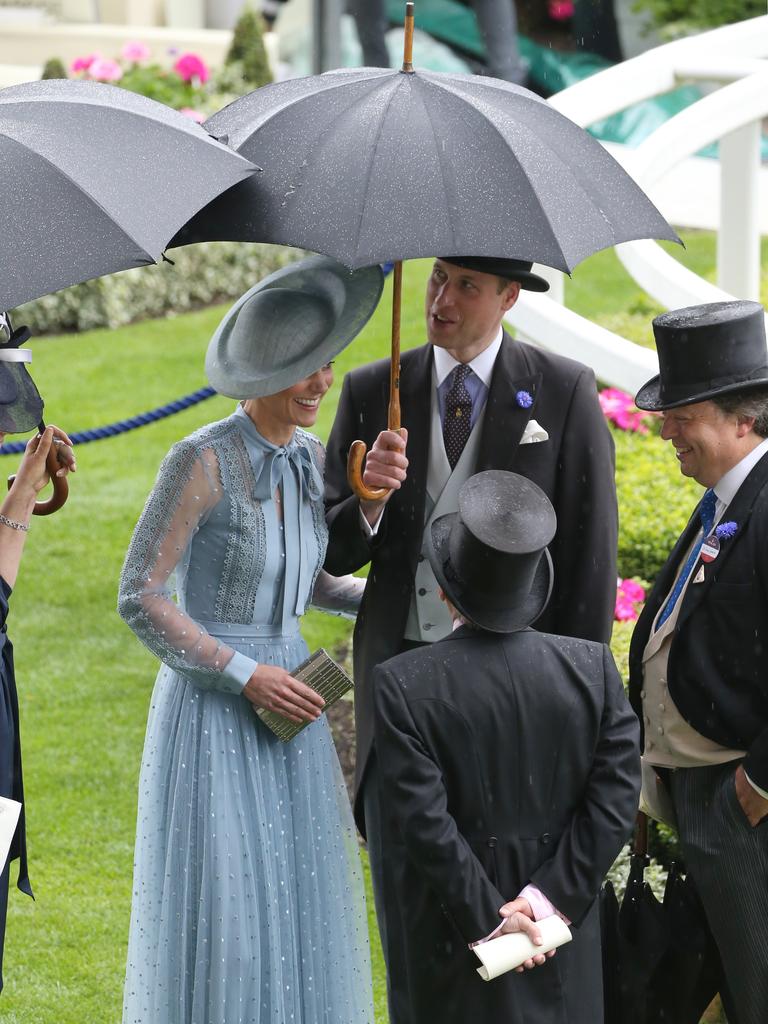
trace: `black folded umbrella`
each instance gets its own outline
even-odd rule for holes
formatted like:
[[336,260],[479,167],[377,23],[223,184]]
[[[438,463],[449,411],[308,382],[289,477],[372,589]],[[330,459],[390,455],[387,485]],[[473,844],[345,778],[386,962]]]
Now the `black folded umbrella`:
[[711,933],[701,901],[690,877],[683,877],[674,862],[670,868],[663,900],[668,929],[668,942],[666,950],[653,976],[648,997],[647,1020],[661,1024],[699,1024],[702,1015],[720,989],[723,978],[719,953]]
[[691,879],[683,877],[677,864],[671,865],[662,903],[656,898],[643,875],[648,863],[645,816],[640,814],[626,891],[620,907],[611,883],[606,881],[600,896],[605,1016],[605,1024],[699,1024],[701,1016],[719,990],[722,978],[720,959],[699,898]]
[[605,1024],[648,1024],[649,988],[656,971],[669,946],[669,929],[665,910],[644,878],[644,870],[649,858],[636,852],[632,857],[628,881],[622,902],[619,906],[612,884],[606,881],[601,893],[600,904],[602,929]]

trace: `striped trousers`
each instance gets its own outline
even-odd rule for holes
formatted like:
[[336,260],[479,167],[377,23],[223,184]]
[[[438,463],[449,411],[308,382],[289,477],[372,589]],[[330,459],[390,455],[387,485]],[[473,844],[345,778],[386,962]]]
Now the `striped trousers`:
[[745,816],[736,796],[734,776],[738,761],[722,765],[680,769],[671,772],[672,794],[678,821],[680,840],[687,867],[699,893],[722,960],[727,990],[722,996],[729,1024],[766,1024],[768,1020],[768,817],[753,829]]

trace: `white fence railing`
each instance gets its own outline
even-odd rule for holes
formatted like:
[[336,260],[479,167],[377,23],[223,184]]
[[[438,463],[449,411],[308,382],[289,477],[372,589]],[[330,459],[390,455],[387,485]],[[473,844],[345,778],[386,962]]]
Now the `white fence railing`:
[[[768,111],[768,20],[765,16],[666,44],[591,77],[550,98],[550,104],[585,127],[636,103],[667,92],[688,80],[711,82],[715,89],[659,127],[635,149],[613,145],[610,150],[644,189],[648,190],[666,174],[709,143],[719,141],[720,173],[720,204],[718,234],[718,283],[717,287],[691,272],[652,241],[631,242],[617,247],[617,254],[638,284],[666,309],[730,298],[759,298],[760,268],[759,206],[761,201],[760,145],[761,120]],[[555,285],[550,296],[525,293],[506,317],[523,335],[544,348],[580,359],[592,367],[601,380],[633,392],[657,370],[656,354],[598,326],[558,304],[563,288]],[[668,216],[676,224],[674,209]]]

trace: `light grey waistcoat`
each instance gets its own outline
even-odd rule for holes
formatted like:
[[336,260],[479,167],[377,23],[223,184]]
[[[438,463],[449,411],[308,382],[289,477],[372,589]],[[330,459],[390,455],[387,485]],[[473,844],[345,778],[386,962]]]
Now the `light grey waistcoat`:
[[404,638],[412,641],[433,642],[451,634],[452,620],[445,604],[439,599],[437,582],[426,555],[426,541],[433,519],[457,511],[459,490],[465,481],[475,472],[482,428],[487,402],[483,406],[459,460],[452,472],[445,450],[436,387],[432,387],[430,442],[425,507],[425,523],[419,560],[417,566]]

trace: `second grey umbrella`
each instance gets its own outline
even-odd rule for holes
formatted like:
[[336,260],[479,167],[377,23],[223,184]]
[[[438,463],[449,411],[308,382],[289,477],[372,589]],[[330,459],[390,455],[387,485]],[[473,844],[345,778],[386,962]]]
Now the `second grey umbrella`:
[[49,80],[0,89],[0,310],[9,310],[26,301],[88,279],[159,260],[171,237],[194,213],[227,188],[251,176],[255,166],[213,138],[191,119],[157,102],[119,88],[93,82]]

